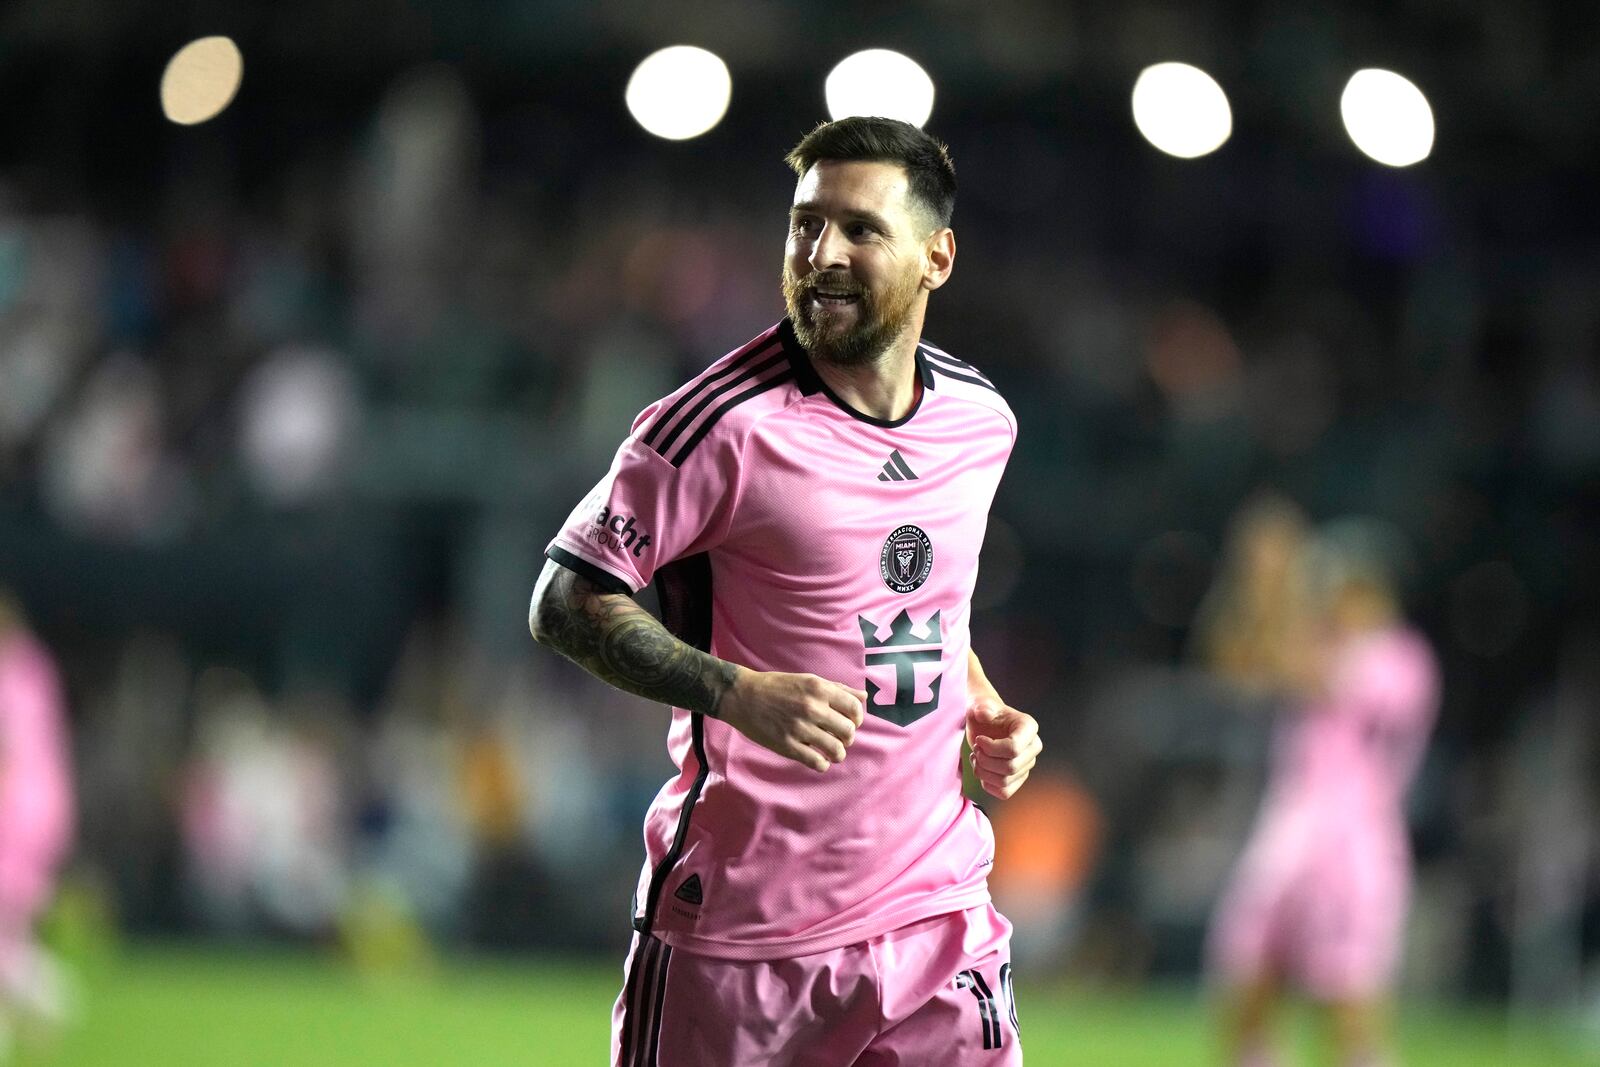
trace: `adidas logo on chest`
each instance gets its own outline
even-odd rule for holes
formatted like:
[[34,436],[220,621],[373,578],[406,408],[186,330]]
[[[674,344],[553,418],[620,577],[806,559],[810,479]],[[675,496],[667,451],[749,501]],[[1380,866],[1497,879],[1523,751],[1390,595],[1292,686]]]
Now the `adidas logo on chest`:
[[888,458],[883,464],[880,472],[877,476],[878,481],[902,481],[917,480],[918,476],[912,469],[897,448],[891,452]]

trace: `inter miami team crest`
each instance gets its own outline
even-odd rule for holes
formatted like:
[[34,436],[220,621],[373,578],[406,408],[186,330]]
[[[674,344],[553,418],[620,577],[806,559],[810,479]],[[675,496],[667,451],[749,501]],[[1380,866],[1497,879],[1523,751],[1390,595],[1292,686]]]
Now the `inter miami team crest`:
[[908,524],[897,528],[887,537],[880,554],[880,571],[883,579],[890,589],[898,593],[909,593],[922,586],[930,574],[933,563],[933,548],[927,534],[917,526]]

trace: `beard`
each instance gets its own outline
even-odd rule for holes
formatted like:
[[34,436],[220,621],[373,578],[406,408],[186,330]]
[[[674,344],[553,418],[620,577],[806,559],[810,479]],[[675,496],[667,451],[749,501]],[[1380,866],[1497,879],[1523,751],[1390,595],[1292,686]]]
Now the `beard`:
[[[843,272],[818,272],[797,279],[786,262],[783,270],[782,285],[786,306],[800,344],[815,359],[839,366],[862,366],[876,361],[905,330],[914,314],[917,294],[920,290],[919,277],[909,270],[880,294],[874,293]],[[819,288],[855,296],[855,324],[846,326],[841,314],[847,309],[828,309],[815,307],[811,299]]]

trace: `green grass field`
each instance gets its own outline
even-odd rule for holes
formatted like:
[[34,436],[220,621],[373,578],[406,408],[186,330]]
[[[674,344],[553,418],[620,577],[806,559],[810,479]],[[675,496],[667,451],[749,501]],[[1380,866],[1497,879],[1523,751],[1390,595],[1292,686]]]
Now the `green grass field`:
[[[330,957],[304,953],[227,953],[211,949],[131,949],[96,967],[86,983],[86,1018],[48,1050],[28,1052],[18,1061],[27,1067],[332,1067],[338,1065],[517,1067],[600,1065],[606,1062],[608,1011],[619,969],[605,963],[480,961],[448,965],[430,977],[373,981]],[[1117,995],[1055,987],[1023,989],[1019,997],[1024,1043],[1031,1067],[1176,1067],[1213,1064],[1203,1006],[1193,992]],[[1576,1067],[1600,1062],[1593,1054],[1581,1055],[1573,1032],[1521,1026],[1514,1041],[1495,1014],[1412,1006],[1402,1026],[1404,1067]],[[1304,1037],[1310,1028],[1301,1020],[1288,1028]]]

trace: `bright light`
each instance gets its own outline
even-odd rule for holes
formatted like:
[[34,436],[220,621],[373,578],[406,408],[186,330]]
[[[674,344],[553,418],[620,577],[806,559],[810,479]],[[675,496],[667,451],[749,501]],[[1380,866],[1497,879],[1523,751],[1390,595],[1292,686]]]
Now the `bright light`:
[[175,124],[192,125],[204,122],[221,113],[232,101],[242,81],[242,56],[234,42],[226,36],[212,36],[195,40],[184,46],[169,60],[160,83],[160,99],[165,116]]
[[842,60],[828,75],[825,85],[825,97],[830,116],[835,120],[851,116],[877,116],[900,119],[920,128],[931,115],[935,91],[932,79],[920,65],[902,53],[881,49],[873,49],[856,53]]
[[1361,151],[1378,162],[1395,167],[1409,166],[1426,158],[1430,153],[1435,133],[1433,114],[1425,97],[1418,87],[1402,76],[1390,71],[1369,68],[1358,71],[1350,79],[1341,98],[1341,112],[1349,136]]
[[680,45],[662,49],[645,58],[633,72],[626,89],[625,97],[630,113],[647,132],[668,140],[686,140],[705,133],[717,125],[726,113],[731,95],[731,77],[725,63],[713,53],[697,47]]
[[1132,106],[1136,125],[1143,136],[1157,149],[1172,156],[1188,159],[1206,155],[1221,146],[1231,134],[1231,112],[1226,95],[1218,83],[1202,70],[1184,63],[1166,62],[1147,67],[1139,76],[1133,89]]

